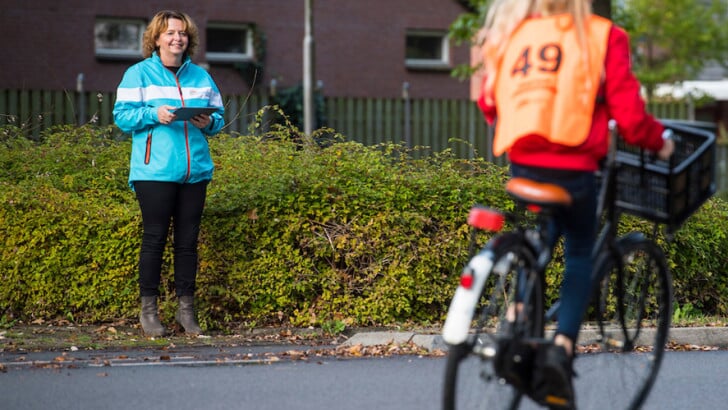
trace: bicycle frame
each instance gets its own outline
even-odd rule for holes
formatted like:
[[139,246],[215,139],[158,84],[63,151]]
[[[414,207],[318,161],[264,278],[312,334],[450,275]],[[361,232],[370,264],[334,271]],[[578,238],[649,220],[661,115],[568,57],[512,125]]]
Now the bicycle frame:
[[[529,228],[523,226],[520,217],[512,213],[501,213],[502,217],[516,226],[515,230],[502,233],[491,239],[480,252],[473,256],[463,270],[460,283],[451,302],[443,329],[443,340],[450,345],[457,345],[466,342],[475,309],[480,298],[485,284],[491,273],[498,273],[503,270],[494,264],[496,250],[515,243],[529,248],[535,257],[535,266],[542,274],[551,260],[552,250],[545,242],[547,224],[550,217],[546,214],[537,214],[538,220],[535,227]],[[492,230],[503,226],[503,221],[489,220],[483,223],[490,225]],[[471,211],[469,218],[471,224],[476,223],[472,220],[478,217]],[[494,214],[488,214],[488,218],[492,218]]]
[[[553,221],[553,212],[573,203],[569,193],[557,184],[541,183],[527,178],[515,177],[507,181],[506,189],[516,200],[519,212],[509,213],[476,206],[469,213],[468,224],[473,227],[469,260],[460,277],[460,283],[451,302],[441,336],[449,346],[443,402],[445,410],[462,409],[455,396],[463,396],[466,406],[478,402],[482,386],[492,386],[481,392],[509,408],[518,408],[522,397],[526,396],[540,403],[543,398],[535,397],[530,374],[542,348],[554,342],[546,334],[546,322],[556,319],[560,304],[558,300],[545,312],[545,272],[553,256],[553,244],[549,229]],[[636,164],[617,159],[617,134],[615,124],[610,124],[610,149],[600,171],[595,226],[597,234],[592,250],[591,301],[599,330],[594,339],[584,340],[585,345],[595,353],[635,352],[639,354],[626,356],[637,362],[632,366],[635,383],[625,383],[625,400],[630,410],[639,409],[650,392],[659,369],[669,328],[672,292],[671,280],[664,253],[655,240],[640,232],[619,235],[618,229],[622,213],[629,213],[632,208],[622,208],[622,175],[630,176]],[[497,232],[480,250],[476,250],[477,231]],[[520,212],[523,207],[534,212],[537,219],[535,223]],[[515,228],[502,232],[506,220]],[[651,328],[651,332],[642,332],[643,324]],[[655,235],[660,223],[654,220]]]
[[[553,250],[545,244],[545,231],[549,215],[537,214],[538,222],[534,228],[523,228],[519,217],[512,213],[498,213],[506,220],[514,223],[516,229],[511,232],[499,234],[488,242],[481,252],[472,257],[464,269],[460,283],[451,302],[443,329],[443,340],[452,346],[464,343],[467,339],[473,315],[487,279],[494,269],[493,248],[507,237],[525,244],[530,247],[538,257],[537,268],[542,274],[551,259]],[[602,172],[602,180],[597,206],[598,223],[602,225],[592,254],[595,259],[602,252],[619,252],[617,246],[617,227],[620,215],[614,204],[614,198],[616,194],[616,146],[617,136],[616,123],[610,122],[610,148]],[[467,222],[472,225],[482,224],[473,230],[482,229],[498,231],[503,227],[503,221],[495,219],[491,214],[479,221],[472,211]],[[545,320],[553,320],[560,305],[557,300],[545,314]],[[602,279],[597,277],[596,269],[592,274],[593,284]],[[471,249],[474,242],[474,236],[471,240]]]

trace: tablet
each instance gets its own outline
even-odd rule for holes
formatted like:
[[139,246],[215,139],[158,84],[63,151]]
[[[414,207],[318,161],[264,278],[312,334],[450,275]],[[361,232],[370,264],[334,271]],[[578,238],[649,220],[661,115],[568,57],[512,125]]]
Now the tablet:
[[174,110],[171,112],[176,115],[174,121],[184,121],[189,120],[193,117],[200,114],[204,114],[209,115],[217,111],[219,109],[216,107],[182,107]]

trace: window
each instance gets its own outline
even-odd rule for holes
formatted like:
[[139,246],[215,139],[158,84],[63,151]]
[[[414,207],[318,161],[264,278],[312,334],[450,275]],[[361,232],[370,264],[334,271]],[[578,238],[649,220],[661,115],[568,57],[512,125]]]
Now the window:
[[251,27],[247,25],[219,23],[209,23],[206,30],[206,58],[208,62],[240,62],[249,61],[254,58],[253,47],[253,35]]
[[95,51],[96,57],[107,58],[136,59],[141,58],[142,54],[142,38],[146,25],[145,21],[134,19],[96,18],[94,30]]
[[446,32],[412,30],[407,32],[406,41],[406,66],[410,68],[441,69],[445,69],[449,68],[450,59],[449,52],[449,44]]

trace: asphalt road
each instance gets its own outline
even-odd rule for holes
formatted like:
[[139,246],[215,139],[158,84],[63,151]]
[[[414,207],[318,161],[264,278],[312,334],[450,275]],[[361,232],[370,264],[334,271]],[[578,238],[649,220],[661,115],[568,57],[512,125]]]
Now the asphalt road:
[[[279,359],[280,354],[261,355],[249,360],[247,354],[237,355],[226,352],[230,360],[203,360],[213,355],[197,355],[196,361],[183,354],[164,360],[146,360],[141,356],[104,363],[93,360],[75,362],[71,365],[44,365],[38,360],[35,365],[9,366],[0,375],[0,409],[79,409],[249,409],[262,410],[295,409],[406,410],[439,408],[445,358],[412,355],[368,358],[309,357],[305,360]],[[668,352],[656,384],[645,409],[725,409],[728,397],[725,378],[728,367],[728,351],[708,351],[704,352]],[[618,370],[586,355],[577,360],[577,390],[579,409],[614,409],[614,398],[619,396],[622,387]],[[524,409],[538,408],[527,404]]]
[[[346,358],[318,353],[326,350],[325,346],[314,347],[278,345],[227,348],[196,347],[110,351],[24,352],[0,352],[0,410],[71,409],[153,409],[305,409],[388,410],[439,409],[445,362],[445,356],[396,355],[385,357]],[[661,371],[645,409],[713,409],[728,408],[728,350],[667,352]],[[625,385],[630,383],[629,375],[603,358],[581,355],[576,364],[576,386],[579,409],[615,409]],[[374,332],[355,335],[342,346],[374,346],[410,342],[434,350],[444,347],[438,335],[426,335],[403,332]],[[727,341],[725,329],[710,329],[671,332],[671,340],[678,343],[725,346]],[[533,405],[526,404],[523,409],[536,409]]]

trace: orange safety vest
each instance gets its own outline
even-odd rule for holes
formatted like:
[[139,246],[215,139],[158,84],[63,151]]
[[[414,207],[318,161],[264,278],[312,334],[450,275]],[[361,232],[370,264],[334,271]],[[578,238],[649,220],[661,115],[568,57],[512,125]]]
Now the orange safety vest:
[[609,34],[612,24],[610,20],[592,15],[588,21],[586,35],[588,43],[588,65],[582,57],[576,29],[572,23],[571,16],[562,14],[525,20],[512,34],[505,52],[497,65],[494,91],[498,117],[493,147],[494,154],[498,156],[509,150],[519,138],[530,135],[539,135],[554,143],[569,146],[578,146],[586,140],[590,131],[596,98],[603,72]]

